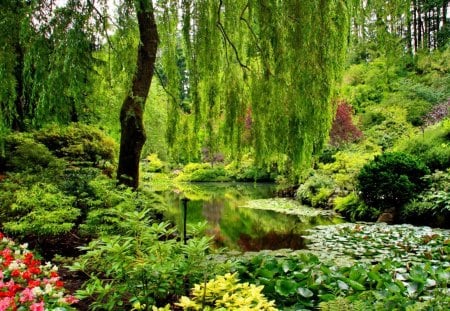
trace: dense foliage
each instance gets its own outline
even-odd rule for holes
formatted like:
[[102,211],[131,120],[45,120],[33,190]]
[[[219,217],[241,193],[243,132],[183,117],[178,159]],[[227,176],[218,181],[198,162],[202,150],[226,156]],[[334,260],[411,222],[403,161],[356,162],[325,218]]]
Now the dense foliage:
[[429,173],[429,169],[422,163],[412,156],[404,153],[384,153],[365,165],[361,170],[357,177],[358,183],[358,188],[365,203],[372,206],[382,209],[396,208],[403,205],[413,198],[418,192],[426,186],[426,182],[421,178]]
[[[80,309],[107,310],[235,309],[408,310],[449,310],[449,231],[400,225],[345,224],[321,227],[317,225],[343,222],[334,218],[335,210],[350,221],[375,221],[385,209],[396,210],[395,221],[448,228],[450,213],[450,101],[449,0],[381,0],[361,1],[345,0],[281,1],[277,0],[129,1],[30,1],[1,1],[0,25],[0,229],[21,243],[28,242],[31,250],[0,235],[0,310],[72,310],[71,304],[77,301],[62,288],[61,276],[51,264],[40,264],[36,256],[70,264],[71,272],[61,269],[74,283]],[[199,191],[195,182],[273,182],[290,187],[277,193],[295,195],[299,202],[277,198],[244,201],[245,190],[235,191],[226,185]],[[211,246],[213,240],[202,235],[212,233],[218,245],[226,245],[227,239],[238,241],[231,247],[247,250],[308,247],[309,252],[288,250],[257,254],[225,254]],[[118,157],[125,166],[133,160],[136,176],[122,175],[135,189],[119,186],[114,179]],[[188,236],[180,230],[187,220],[207,220],[215,226],[188,227]],[[139,131],[138,136],[125,136],[118,117]],[[119,158],[117,142],[142,143],[146,136],[147,145],[123,149]],[[217,191],[227,196],[227,203],[202,207],[203,199],[216,203]],[[167,206],[170,201],[189,202],[188,213],[177,205]],[[137,187],[140,164],[142,168],[141,187]],[[230,231],[217,229],[226,222]],[[306,239],[304,229],[314,227]],[[286,217],[273,218],[279,211]]]

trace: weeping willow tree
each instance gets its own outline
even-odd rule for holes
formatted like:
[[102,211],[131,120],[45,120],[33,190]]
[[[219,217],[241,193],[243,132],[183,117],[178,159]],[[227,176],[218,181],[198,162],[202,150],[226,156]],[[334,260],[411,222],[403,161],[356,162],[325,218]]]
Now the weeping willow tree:
[[[27,10],[22,16],[22,28],[39,35],[19,36],[19,44],[25,53],[21,78],[11,74],[20,58],[13,51],[12,64],[6,70],[12,76],[6,90],[16,99],[20,97],[15,79],[21,79],[25,82],[22,93],[29,101],[29,121],[40,123],[53,119],[69,120],[79,117],[80,112],[91,111],[94,104],[85,102],[91,87],[90,77],[96,61],[92,56],[97,43],[111,45],[110,32],[137,32],[139,43],[130,47],[130,53],[135,54],[135,64],[130,71],[130,78],[120,114],[121,138],[118,173],[118,182],[134,187],[138,187],[140,154],[146,138],[143,117],[148,94],[159,55],[162,69],[157,73],[171,100],[170,120],[172,125],[168,131],[169,144],[180,144],[180,127],[191,134],[191,139],[184,144],[193,151],[204,142],[211,152],[218,149],[221,144],[229,144],[232,155],[238,155],[244,145],[251,145],[259,165],[275,165],[279,168],[291,167],[296,173],[309,164],[312,155],[320,150],[330,129],[333,108],[330,103],[334,84],[340,77],[348,33],[350,5],[353,0],[169,0],[129,0],[117,1],[115,17],[109,17],[108,0],[67,1],[64,7],[55,8],[53,0],[43,1],[21,1]],[[10,116],[19,114],[9,96],[3,96],[1,104],[11,110]],[[194,122],[186,122],[186,115],[194,115]],[[136,22],[120,23],[132,19]],[[111,52],[116,53],[112,45]]]
[[[238,154],[244,143],[243,134],[251,122],[251,141],[258,165],[275,165],[280,169],[290,167],[297,173],[310,164],[311,156],[319,151],[327,138],[334,109],[330,103],[334,90],[335,81],[339,80],[346,49],[351,2],[336,0],[331,1],[319,0],[309,1],[245,0],[181,1],[180,9],[183,13],[178,22],[182,24],[179,39],[185,52],[191,99],[195,118],[192,130],[194,134],[203,133],[206,144],[210,149],[216,149],[221,138],[230,146],[232,154]],[[174,36],[168,33],[162,35],[163,53],[172,53]],[[161,23],[168,24],[178,14],[164,14]],[[169,132],[169,142],[178,145],[173,126]],[[171,115],[174,125],[179,119],[180,110],[175,109]],[[169,68],[168,77],[178,77],[177,71]],[[179,2],[173,1],[170,6],[172,10]],[[191,135],[191,139],[197,140],[199,135]]]
[[0,105],[2,113],[0,120],[0,128],[6,129],[11,128],[21,131],[39,127],[48,122],[59,122],[63,123],[82,120],[88,113],[89,109],[85,99],[90,90],[89,78],[93,63],[92,52],[95,48],[95,43],[98,37],[95,33],[98,24],[90,18],[94,11],[94,6],[86,4],[82,4],[78,1],[68,1],[64,7],[57,7],[54,1],[19,1],[1,1],[0,22],[0,78],[2,82],[0,89]]

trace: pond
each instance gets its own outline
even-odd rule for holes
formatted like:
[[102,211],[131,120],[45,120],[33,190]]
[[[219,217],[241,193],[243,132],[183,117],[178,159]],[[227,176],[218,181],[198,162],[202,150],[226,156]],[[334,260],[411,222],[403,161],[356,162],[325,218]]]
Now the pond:
[[[173,190],[167,190],[165,193],[169,206],[166,213],[166,218],[176,223],[182,233],[185,216],[187,225],[187,235],[197,225],[206,222],[206,233],[213,237],[214,243],[217,247],[226,247],[230,250],[249,251],[270,250],[287,248],[296,249],[304,249],[305,241],[302,235],[308,229],[314,226],[332,224],[343,222],[343,220],[330,211],[322,211],[303,206],[293,199],[275,198],[276,188],[274,184],[240,183],[186,183]],[[184,200],[186,204],[186,216],[184,212]]]

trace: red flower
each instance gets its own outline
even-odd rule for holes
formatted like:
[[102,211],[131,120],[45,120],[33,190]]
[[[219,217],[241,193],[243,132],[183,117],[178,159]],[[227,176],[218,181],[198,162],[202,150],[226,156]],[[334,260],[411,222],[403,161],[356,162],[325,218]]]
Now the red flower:
[[22,273],[22,278],[26,280],[30,280],[32,277],[32,276],[31,272],[27,271],[26,271]]
[[41,282],[40,280],[30,280],[28,283],[28,287],[30,288],[39,287]]
[[63,287],[64,286],[64,282],[59,280],[58,281],[57,280],[55,284],[56,286],[57,287]]
[[23,262],[28,266],[32,265],[32,262],[34,258],[33,259],[33,254],[30,252],[29,252],[25,254]]
[[38,267],[33,266],[29,268],[29,272],[33,274],[37,274],[36,275],[41,273],[41,269]]
[[11,276],[13,277],[17,277],[21,275],[20,271],[17,269],[13,270],[12,269]]
[[50,273],[50,277],[53,278],[59,277],[58,273],[54,271],[51,271]]

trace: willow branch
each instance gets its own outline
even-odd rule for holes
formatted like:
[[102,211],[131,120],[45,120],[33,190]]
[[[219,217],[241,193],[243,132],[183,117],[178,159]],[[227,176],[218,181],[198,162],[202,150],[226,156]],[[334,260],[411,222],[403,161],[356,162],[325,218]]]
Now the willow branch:
[[229,37],[225,30],[223,25],[222,25],[220,17],[221,15],[221,9],[223,4],[223,0],[219,0],[218,14],[217,27],[218,27],[223,37],[224,41],[229,43],[233,50],[236,58],[241,67],[249,70],[250,69],[247,65],[242,62],[239,56],[239,53],[236,47]]
[[247,19],[245,19],[243,15],[248,8],[249,7],[249,3],[247,2],[240,15],[240,20],[244,22],[252,35],[255,41],[256,46],[261,53],[262,49],[258,42],[258,37],[251,26]]
[[[94,1],[92,1],[88,0],[87,2],[88,4],[95,12],[99,17],[103,27],[102,26],[102,31],[104,34],[106,38],[107,42],[109,46],[112,50],[115,50],[107,30],[106,23],[109,18],[108,16],[105,17],[102,12],[99,11],[96,7]],[[111,20],[111,22],[114,26],[118,27],[119,26],[115,24],[114,21]]]
[[158,68],[155,67],[154,73],[155,72],[157,76],[159,81],[160,81],[160,84],[165,92],[173,99],[175,103],[178,101],[177,97],[171,92],[166,87],[162,77],[158,69]]

